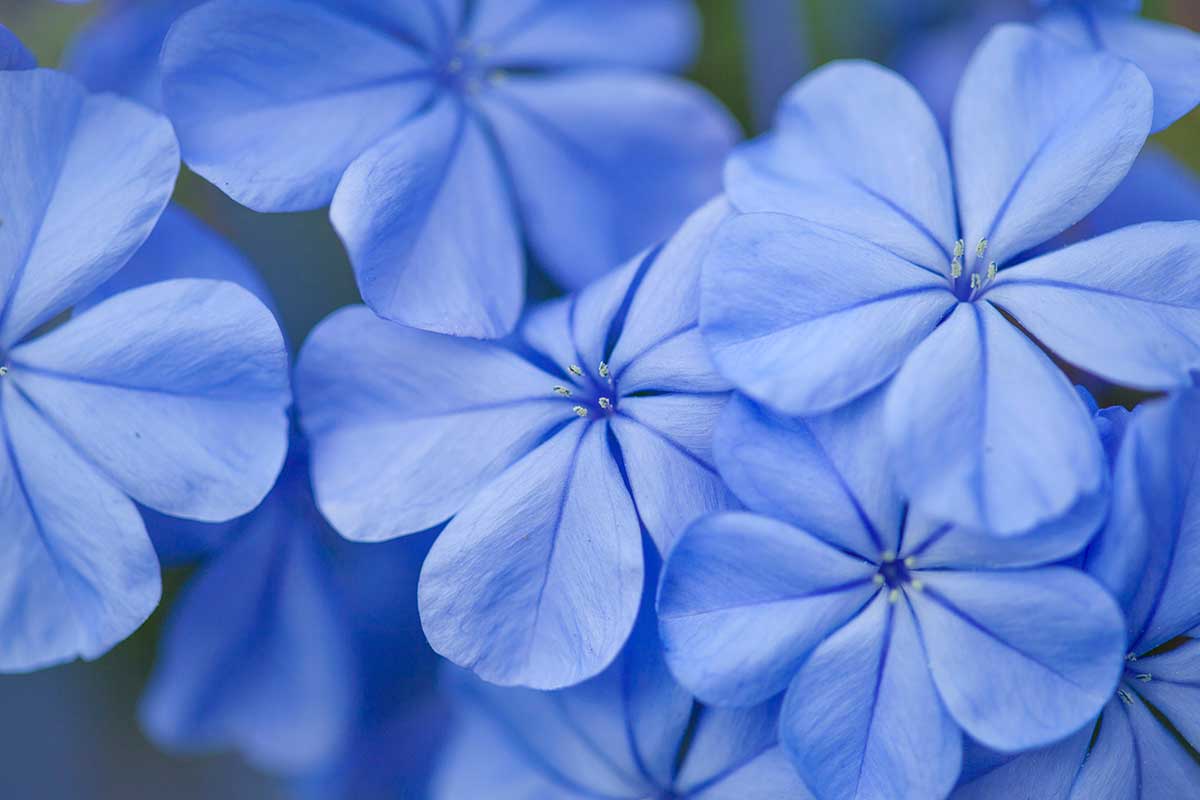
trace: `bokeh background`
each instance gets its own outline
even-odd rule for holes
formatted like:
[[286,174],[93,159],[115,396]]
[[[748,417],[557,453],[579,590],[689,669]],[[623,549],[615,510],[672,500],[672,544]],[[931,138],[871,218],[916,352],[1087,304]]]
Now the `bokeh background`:
[[[181,757],[158,751],[140,732],[135,711],[152,666],[163,622],[191,570],[178,568],[167,571],[163,604],[139,632],[96,663],[67,665],[30,675],[0,676],[0,798],[7,800],[143,798],[261,800],[296,796],[296,786],[255,771],[231,753]],[[887,63],[916,50],[985,5],[1004,15],[1023,12],[1026,0],[699,0],[705,24],[703,46],[691,75],[726,103],[750,135],[768,126],[776,98],[809,69],[836,58],[869,58]],[[238,206],[185,169],[175,198],[233,241],[258,267],[273,291],[292,343],[299,343],[316,322],[335,309],[358,300],[350,267],[324,212],[260,216]],[[19,35],[45,66],[56,66],[75,32],[103,7],[104,0],[82,5],[62,5],[45,0],[0,0],[0,21]],[[1156,139],[1194,169],[1200,169],[1200,115],[1194,113]],[[1200,3],[1195,0],[1146,0],[1146,14],[1200,29]],[[542,276],[533,275],[530,286],[534,295],[551,296],[558,290]]]

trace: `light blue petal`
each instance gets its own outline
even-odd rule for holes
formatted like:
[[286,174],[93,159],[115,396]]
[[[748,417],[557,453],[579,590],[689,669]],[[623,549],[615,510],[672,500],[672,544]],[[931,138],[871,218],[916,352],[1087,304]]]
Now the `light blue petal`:
[[632,629],[642,591],[643,561],[640,529],[634,508],[609,449],[604,425],[577,421],[524,457],[477,494],[440,534],[424,564],[418,591],[423,627],[435,651],[493,683],[550,689],[572,685],[600,673],[614,659]]
[[1200,643],[1193,639],[1172,650],[1159,655],[1141,658],[1131,665],[1131,670],[1141,676],[1135,686],[1140,694],[1160,711],[1194,748],[1200,741]]
[[1100,721],[1098,734],[1071,788],[1070,800],[1086,800],[1097,797],[1112,798],[1116,800],[1151,800],[1154,796],[1142,793],[1141,761],[1128,707],[1115,697],[1107,705]]
[[804,419],[779,416],[737,394],[730,402],[716,428],[713,446],[718,468],[735,495],[752,510],[785,520],[839,548],[867,560],[874,560],[887,550],[897,550],[905,503],[896,487],[886,459],[862,443],[879,439],[881,428],[882,393],[877,391],[850,405],[829,414]]
[[1165,221],[1169,222],[1200,219],[1200,179],[1192,169],[1162,148],[1150,145],[1143,150],[1126,177],[1113,192],[1084,222],[1091,235],[1098,235],[1139,223]]
[[287,448],[288,428],[287,409],[291,403],[287,356],[282,336],[272,314],[248,292],[230,283],[198,280],[174,280],[134,289],[112,298],[50,333],[12,351],[8,378],[109,478],[140,503],[168,514],[217,523],[245,513],[258,506],[276,480]]
[[425,330],[481,338],[504,337],[515,326],[524,298],[524,257],[508,192],[486,134],[465,106],[448,96],[351,163],[334,195],[330,216],[349,253],[365,302],[383,318]]
[[925,591],[908,593],[918,618],[933,678],[949,711],[968,734],[987,747],[1008,752],[1050,744],[1078,730],[1097,715],[1115,689],[1124,664],[1125,644],[1122,615],[1109,595],[1089,577],[1068,568],[1050,567],[1018,572],[988,572],[918,571]]
[[604,66],[624,66],[673,71],[686,67],[692,60],[699,45],[700,18],[693,4],[684,0],[569,0],[547,3],[536,0],[504,0],[476,4],[469,35],[472,40],[488,48],[491,60],[501,65],[522,69],[535,68],[570,68]]
[[0,397],[3,413],[0,425],[0,512],[5,535],[0,538],[0,631],[6,644],[0,655],[0,672],[25,672],[80,658],[96,659],[135,631],[157,606],[161,592],[158,563],[135,506],[30,404],[14,383],[5,379]]
[[703,701],[721,705],[749,705],[764,702],[784,689],[805,657],[827,636],[855,615],[877,590],[871,580],[876,566],[848,555],[783,522],[743,513],[729,513],[707,517],[694,524],[679,540],[667,560],[659,590],[657,609],[668,663],[677,679]]
[[717,233],[703,269],[701,327],[717,368],[742,391],[763,402],[791,414],[814,414],[839,407],[886,381],[955,304],[948,282],[858,237],[778,214],[749,214],[726,222]]
[[307,488],[307,477],[299,464],[224,550],[199,570],[174,608],[160,646],[159,659],[141,704],[140,718],[151,738],[162,747],[181,752],[203,752],[233,746],[263,770],[286,773],[308,772],[329,763],[346,743],[357,711],[356,657],[334,589]]
[[[1027,753],[1007,761],[957,789],[951,796],[951,800],[1068,800],[1089,750],[1089,743],[1093,737],[1094,726],[1086,726],[1072,736],[1053,746]],[[1111,798],[1121,798],[1118,793]]]
[[1122,704],[1122,709],[1128,714],[1136,746],[1133,751],[1138,789],[1137,800],[1156,800],[1160,798],[1182,798],[1192,794],[1200,783],[1200,767],[1189,752],[1183,748],[1175,737],[1155,716],[1148,706],[1138,697],[1132,704]]
[[1200,101],[1200,80],[1195,79],[1200,67],[1200,35],[1185,27],[1122,13],[1076,9],[1063,9],[1044,15],[1039,21],[1039,26],[1079,47],[1101,50],[1131,61],[1144,72],[1153,88],[1154,110],[1152,130],[1156,132],[1165,129],[1192,110]]
[[721,166],[736,137],[735,125],[721,105],[701,88],[673,78],[628,71],[587,70],[554,76],[511,76],[479,97],[509,167],[528,243],[539,262],[563,287],[579,288],[641,250],[666,238],[692,211],[721,191]]
[[529,451],[554,425],[574,417],[571,402],[552,392],[558,380],[497,345],[424,332],[382,321],[364,307],[352,307],[335,313],[316,328],[301,351],[296,377],[302,424],[311,442],[313,485],[321,512],[342,535],[353,540],[380,541],[433,527],[456,513],[514,461]]
[[715,423],[728,398],[722,395],[664,395],[622,398],[612,425],[641,521],[662,554],[669,552],[674,541],[692,521],[706,513],[736,507],[737,502],[726,488],[712,461],[711,445]]
[[[951,137],[963,235],[967,245],[968,267],[995,262],[1001,266],[1025,250],[1044,243],[1086,216],[1121,182],[1141,148],[1149,131],[1153,101],[1151,88],[1140,70],[1119,58],[1081,50],[1060,39],[1026,26],[1005,25],[995,28],[975,54],[961,82],[954,107]],[[989,242],[983,257],[976,257],[977,246],[983,240]]]
[[161,65],[164,102],[181,140],[184,157],[190,167],[241,203],[259,211],[298,211],[327,205],[346,166],[422,107],[434,90],[424,57],[404,42],[308,3],[285,0],[214,0],[181,17],[164,43]]
[[0,240],[0,288],[4,300],[0,310],[0,346],[11,346],[26,333],[66,309],[118,270],[149,235],[172,192],[179,165],[177,144],[168,121],[154,113],[112,96],[88,96],[72,77],[46,70],[0,72],[0,107],[11,109],[0,137],[0,160],[6,177],[0,189],[0,213],[5,233]]
[[[882,247],[896,256],[942,275],[948,273],[957,231],[949,163],[942,137],[928,108],[912,86],[887,69],[865,62],[838,62],[815,71],[785,97],[778,114],[775,132],[737,150],[726,169],[726,189],[734,206],[743,212],[782,212],[825,225]],[[880,113],[887,114],[888,125],[879,125]]]
[[425,51],[437,52],[454,43],[463,31],[467,0],[422,0],[416,3],[409,0],[307,0],[323,6],[340,15],[344,15]]
[[988,303],[963,303],[909,358],[888,388],[885,415],[888,440],[898,481],[916,505],[931,516],[1001,536],[1015,536],[1068,513],[1084,497],[1095,495],[1106,483],[1107,462],[1088,410],[1058,367]]
[[25,70],[37,68],[36,58],[25,47],[17,36],[4,26],[0,24],[0,71],[13,70]]
[[797,674],[788,691],[781,716],[781,739],[807,785],[819,800],[849,800],[875,798],[945,798],[956,781],[961,766],[962,740],[960,731],[946,711],[931,680],[918,629],[908,604],[890,604],[880,596],[856,618],[820,645]]
[[1005,272],[986,293],[986,298],[1004,309],[1050,349],[1070,363],[1119,384],[1147,389],[1163,389],[1192,384],[1191,371],[1200,369],[1200,286],[1189,278],[1189,268],[1200,256],[1200,222],[1143,223],[1047,254]]

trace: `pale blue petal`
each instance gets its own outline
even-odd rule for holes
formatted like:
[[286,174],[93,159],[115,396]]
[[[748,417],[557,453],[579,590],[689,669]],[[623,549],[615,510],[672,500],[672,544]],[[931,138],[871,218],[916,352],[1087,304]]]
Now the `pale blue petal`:
[[[733,205],[743,212],[770,211],[786,213],[828,226],[870,242],[936,273],[947,275],[957,234],[949,158],[936,122],[918,93],[897,74],[869,62],[838,62],[815,71],[790,92],[781,105],[774,132],[737,150],[726,170],[726,188]],[[880,125],[880,114],[885,114],[889,124]]]
[[1154,800],[1153,796],[1142,794],[1141,763],[1138,746],[1127,706],[1115,697],[1107,705],[1100,721],[1098,734],[1071,788],[1070,800],[1089,800],[1100,797],[1115,800]]
[[716,100],[700,88],[674,78],[627,71],[587,70],[549,77],[511,76],[479,97],[509,167],[528,244],[541,265],[563,286],[577,289],[643,249],[667,237],[695,209],[720,192],[722,163],[737,136],[734,122]]
[[495,339],[512,331],[524,300],[524,257],[508,192],[487,135],[465,106],[448,96],[350,164],[334,195],[330,216],[349,253],[365,302],[381,317],[410,326],[442,333]]
[[335,313],[312,332],[299,357],[296,379],[302,423],[311,443],[313,484],[321,512],[344,537],[365,541],[379,541],[431,528],[459,511],[489,482],[529,450],[556,424],[574,417],[571,402],[552,392],[558,380],[495,344],[419,331],[382,321],[364,307],[352,307]]
[[918,629],[909,605],[887,603],[881,596],[853,620],[819,646],[797,674],[789,688],[781,716],[781,739],[809,788],[819,800],[847,800],[885,798],[940,798],[948,795],[961,769],[962,735],[941,702],[930,676]]
[[951,137],[963,235],[967,245],[968,273],[979,242],[988,240],[986,252],[978,261],[980,265],[995,262],[1002,265],[1025,250],[1048,241],[1087,215],[1121,182],[1141,148],[1149,131],[1153,101],[1151,88],[1140,70],[1119,58],[1083,50],[1027,26],[1005,25],[995,28],[975,54],[961,82],[954,107]]
[[908,593],[918,618],[934,681],[950,713],[971,737],[992,749],[1012,751],[1047,745],[1075,732],[1096,716],[1114,692],[1124,664],[1125,640],[1121,614],[1110,596],[1089,577],[1068,568],[1050,567],[1019,572],[984,572],[918,571],[925,591]]
[[1092,235],[1099,235],[1144,222],[1200,220],[1200,179],[1190,167],[1160,147],[1149,145],[1141,153],[1126,177],[1111,194],[1086,220],[1084,224]]
[[146,239],[170,197],[179,167],[177,142],[166,119],[112,96],[88,96],[74,78],[46,70],[0,72],[0,107],[12,110],[0,136],[0,158],[6,177],[0,188],[0,213],[5,233],[0,239],[0,346],[11,346],[26,333],[66,309],[116,272]]
[[872,561],[888,550],[897,551],[906,502],[896,488],[890,467],[875,447],[864,447],[862,443],[878,441],[881,433],[882,394],[878,391],[832,414],[802,419],[780,417],[738,395],[729,404],[715,431],[714,450],[720,472],[739,499],[754,511],[785,520],[842,549]]
[[1182,747],[1174,735],[1158,720],[1150,709],[1139,696],[1132,705],[1122,704],[1122,708],[1128,715],[1136,745],[1133,750],[1138,790],[1137,800],[1157,800],[1161,798],[1183,798],[1193,794],[1200,783],[1200,766],[1189,752]]
[[14,383],[5,379],[1,399],[3,416],[0,420],[0,505],[5,536],[0,537],[0,631],[6,644],[0,656],[0,672],[25,672],[80,658],[96,659],[135,631],[157,606],[161,592],[158,562],[134,504],[106,478],[26,400]]
[[453,43],[463,31],[467,0],[421,0],[417,3],[410,0],[307,0],[319,4],[340,15],[345,15],[377,29],[393,38],[401,39],[424,51],[436,51]]
[[726,222],[717,233],[705,263],[702,285],[701,327],[717,368],[742,391],[769,405],[792,414],[811,414],[835,409],[886,381],[956,302],[947,281],[853,235],[779,214],[749,214]]
[[1135,686],[1140,694],[1160,711],[1194,748],[1200,741],[1200,642],[1192,639],[1174,649],[1159,655],[1140,658],[1131,665],[1131,670],[1142,676],[1150,676],[1144,682],[1140,677]]
[[1107,461],[1087,409],[1060,369],[988,303],[962,304],[909,358],[887,390],[886,428],[897,479],[915,504],[931,516],[1001,536],[1016,536],[1069,512],[1084,497],[1095,495],[1106,484]]
[[[951,796],[951,800],[1068,800],[1088,751],[1095,726],[1086,726],[1072,736],[1053,746],[1023,754],[1005,762],[975,779],[960,786]],[[1120,795],[1112,795],[1113,800],[1117,800]]]
[[1143,223],[1047,254],[1005,272],[986,292],[986,298],[1012,315],[1047,347],[1067,361],[1118,384],[1146,389],[1165,389],[1192,383],[1191,371],[1200,370],[1200,286],[1189,277],[1189,269],[1200,256],[1200,222]]
[[214,0],[180,17],[164,44],[161,65],[164,102],[179,135],[185,159],[191,168],[241,203],[259,211],[293,211],[317,208],[329,203],[342,172],[357,157],[407,119],[429,99],[435,89],[424,56],[401,41],[308,3],[285,0]]
[[857,613],[878,588],[872,583],[875,565],[847,555],[787,523],[743,513],[730,513],[706,517],[689,528],[669,555],[659,588],[658,613],[668,663],[678,680],[702,700],[719,705],[749,705],[763,702],[782,691],[813,648]]
[[110,299],[45,336],[13,350],[9,378],[109,478],[140,503],[163,513],[217,523],[244,514],[258,505],[276,481],[286,453],[291,396],[285,345],[274,317],[252,294],[229,283],[198,280],[174,280],[134,289]]
[[643,560],[640,530],[634,507],[609,450],[605,425],[577,421],[524,457],[477,494],[440,534],[425,562],[418,589],[423,626],[432,647],[442,655],[493,683],[549,689],[572,685],[599,673],[614,659],[632,629],[642,591]]

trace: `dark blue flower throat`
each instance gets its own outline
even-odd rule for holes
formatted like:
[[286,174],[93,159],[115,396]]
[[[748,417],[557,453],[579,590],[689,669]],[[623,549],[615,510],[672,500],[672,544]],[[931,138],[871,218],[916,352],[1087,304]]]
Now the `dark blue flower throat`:
[[582,418],[597,419],[611,416],[615,413],[618,399],[615,381],[608,364],[602,361],[598,366],[595,376],[585,372],[578,364],[572,364],[567,367],[567,372],[571,378],[570,385],[558,385],[552,388],[557,395],[571,400],[574,404],[573,409],[576,415]]

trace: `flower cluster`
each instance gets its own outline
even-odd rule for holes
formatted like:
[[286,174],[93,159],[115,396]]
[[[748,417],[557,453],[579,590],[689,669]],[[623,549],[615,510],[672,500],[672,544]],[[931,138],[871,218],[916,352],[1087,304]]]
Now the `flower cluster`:
[[[770,132],[739,146],[731,116],[701,88],[676,76],[698,47],[698,17],[687,0],[113,0],[71,46],[64,71],[42,69],[16,36],[0,26],[0,529],[0,670],[19,673],[105,653],[134,632],[159,604],[161,564],[202,563],[171,612],[140,714],[145,731],[165,749],[231,748],[310,795],[365,798],[418,790],[433,798],[780,800],[1166,800],[1200,793],[1200,184],[1169,156],[1144,145],[1200,103],[1200,35],[1141,17],[1137,0],[1046,2],[984,11],[963,30],[900,54],[901,74],[865,60],[828,63],[786,93]],[[235,201],[258,213],[328,209],[364,302],[330,314],[293,351],[270,289],[243,255],[171,199],[181,162]],[[1136,391],[1134,409],[1102,408],[1079,382]],[[527,275],[542,274],[570,293],[528,305]]]

